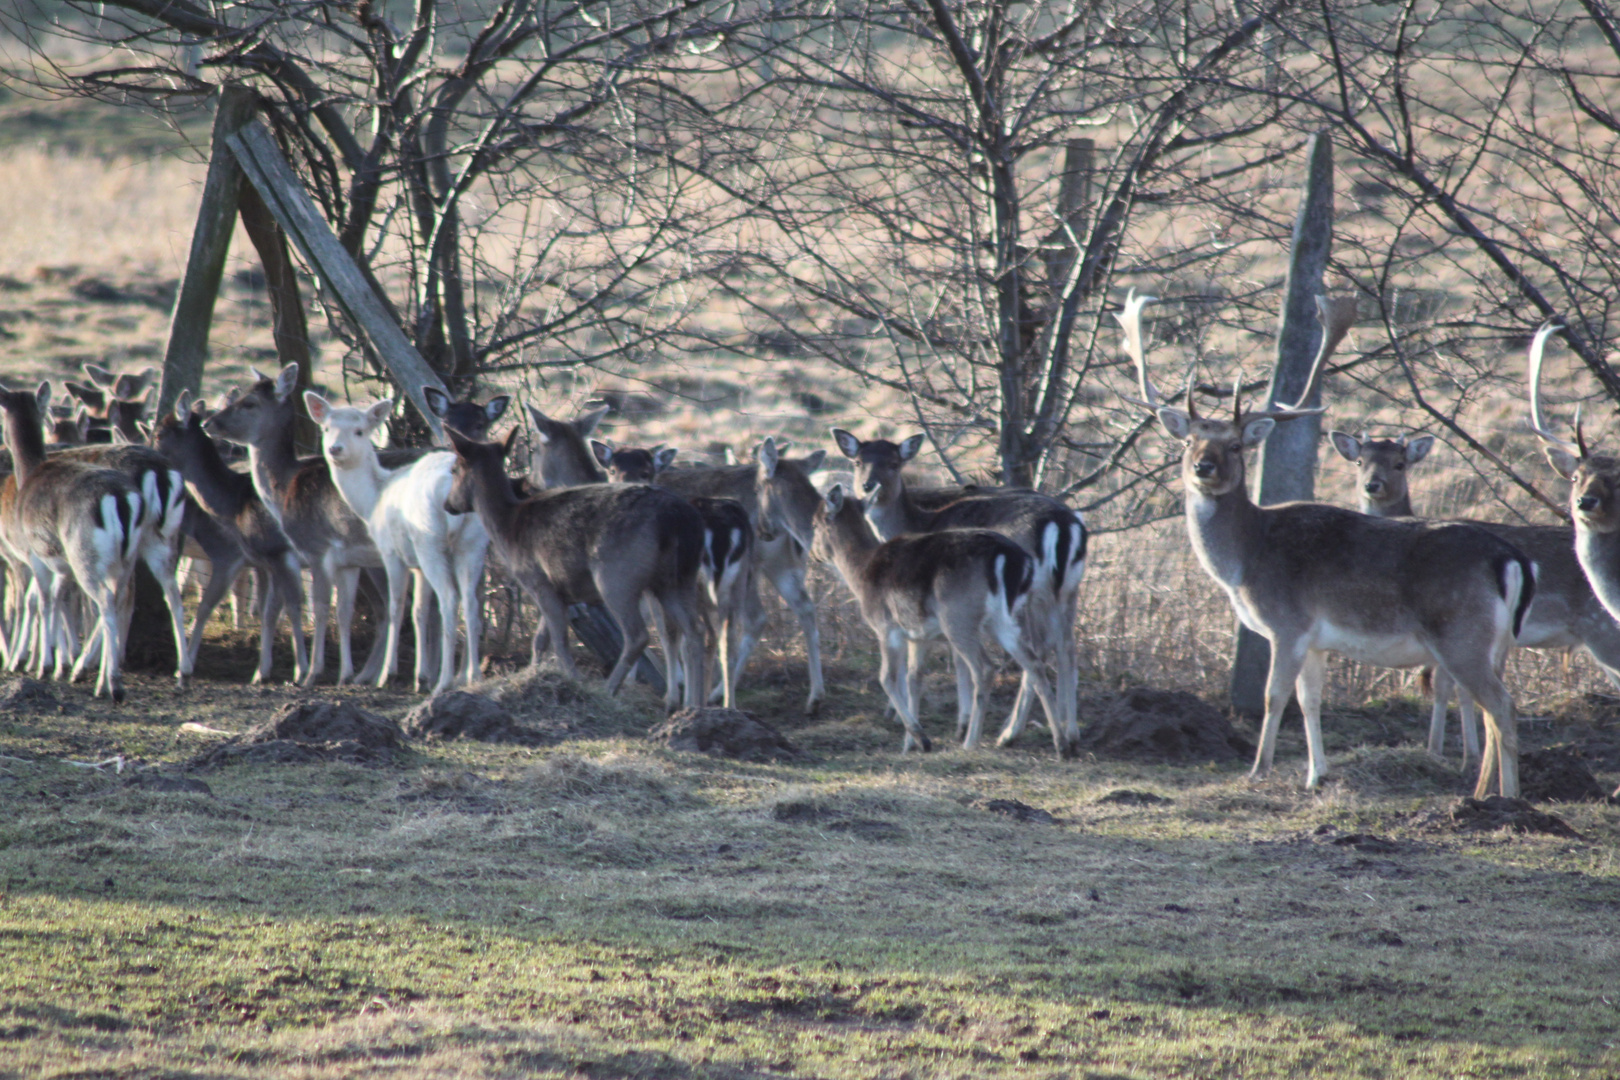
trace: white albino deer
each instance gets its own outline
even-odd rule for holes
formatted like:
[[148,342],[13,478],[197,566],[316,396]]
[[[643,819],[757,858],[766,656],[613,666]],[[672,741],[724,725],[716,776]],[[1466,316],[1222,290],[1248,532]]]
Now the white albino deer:
[[[1517,645],[1527,648],[1563,650],[1581,646],[1589,654],[1612,684],[1620,688],[1620,626],[1597,598],[1577,558],[1574,528],[1564,525],[1526,525],[1473,521],[1469,522],[1509,542],[1532,559],[1537,569],[1535,596],[1517,636]],[[1408,467],[1424,459],[1434,441],[1432,436],[1420,435],[1409,440],[1356,438],[1337,431],[1328,433],[1339,454],[1357,465],[1361,512],[1375,516],[1412,516]],[[1453,688],[1452,679],[1439,669],[1434,674],[1434,703],[1428,745],[1429,752],[1438,758],[1444,751],[1446,710]],[[1474,703],[1467,694],[1459,695],[1465,764],[1480,755],[1480,745]]]
[[[380,465],[372,436],[393,411],[394,401],[388,398],[365,409],[334,405],[312,390],[304,393],[307,410],[322,431],[323,449],[334,482],[349,506],[365,521],[388,578],[388,622],[384,661],[376,683],[382,687],[397,670],[405,591],[412,570],[425,580],[437,598],[441,623],[439,669],[431,692],[439,694],[458,682],[455,660],[457,610],[466,626],[466,682],[478,678],[481,618],[479,590],[489,538],[481,521],[474,515],[447,515],[443,508],[450,491],[454,455],[446,451],[431,452],[413,463],[392,471]],[[426,591],[417,584],[417,654],[414,687],[428,679],[426,640]]]
[[949,529],[881,541],[873,531],[859,499],[846,496],[841,484],[834,484],[815,513],[812,553],[835,567],[855,597],[864,621],[878,638],[881,654],[880,680],[906,731],[902,753],[916,745],[928,752],[932,745],[918,722],[915,677],[907,656],[913,644],[945,638],[957,663],[958,728],[966,731],[965,747],[978,745],[992,672],[982,638],[986,627],[1020,666],[1042,704],[1060,751],[1064,748],[1063,730],[1053,691],[1030,644],[1021,614],[1037,585],[1036,560],[1018,544],[995,530],[972,528]]
[[[1500,673],[1534,594],[1534,566],[1513,546],[1472,525],[1370,517],[1341,507],[1307,502],[1258,507],[1246,488],[1244,452],[1263,441],[1277,423],[1319,411],[1294,406],[1246,413],[1236,392],[1231,420],[1198,417],[1189,385],[1186,411],[1166,405],[1148,377],[1140,327],[1141,298],[1132,296],[1119,316],[1127,350],[1136,364],[1142,397],[1169,434],[1182,443],[1182,473],[1189,536],[1201,566],[1226,590],[1240,620],[1272,644],[1265,715],[1252,778],[1269,773],[1284,707],[1296,688],[1304,716],[1309,757],[1306,786],[1317,786],[1327,769],[1319,719],[1327,653],[1384,667],[1415,667],[1432,663],[1455,679],[1487,712],[1487,738],[1475,795],[1483,798],[1497,779],[1503,796],[1518,796],[1516,713]],[[1324,363],[1354,322],[1354,297],[1317,300],[1324,324],[1322,343],[1302,402],[1320,377]]]

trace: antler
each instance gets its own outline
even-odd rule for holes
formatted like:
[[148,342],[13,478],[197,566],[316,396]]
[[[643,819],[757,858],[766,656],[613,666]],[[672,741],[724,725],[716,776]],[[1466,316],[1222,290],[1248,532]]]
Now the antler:
[[1141,329],[1141,308],[1157,298],[1150,296],[1137,296],[1134,288],[1128,293],[1122,311],[1114,314],[1123,329],[1125,351],[1135,363],[1141,397],[1126,400],[1155,411],[1163,405],[1163,398],[1148,378]]
[[1355,322],[1357,307],[1356,299],[1353,295],[1334,297],[1320,295],[1315,298],[1319,317],[1324,325],[1322,339],[1305,388],[1293,404],[1245,414],[1245,418],[1270,417],[1279,421],[1320,414],[1326,411],[1325,406],[1306,407],[1305,403],[1318,388],[1329,357],[1346,335]]
[[1579,408],[1576,414],[1577,441],[1573,444],[1554,435],[1544,417],[1540,393],[1540,383],[1546,342],[1548,337],[1564,325],[1557,319],[1552,319],[1541,326],[1533,337],[1529,350],[1529,402],[1531,415],[1530,422],[1532,430],[1543,442],[1572,455],[1585,458],[1586,452],[1579,424]]

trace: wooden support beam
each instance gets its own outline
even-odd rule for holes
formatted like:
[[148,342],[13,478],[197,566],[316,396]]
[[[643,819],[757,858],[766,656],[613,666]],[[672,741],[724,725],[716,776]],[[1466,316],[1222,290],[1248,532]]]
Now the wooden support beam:
[[366,336],[398,386],[413,403],[437,439],[443,437],[438,418],[428,406],[424,392],[427,387],[446,390],[438,376],[415,349],[353,259],[345,251],[281,153],[271,134],[262,122],[254,121],[243,126],[226,139],[245,175],[290,239],[296,244],[310,269],[329,285],[341,305]]
[[237,217],[239,184],[243,175],[226,140],[252,119],[256,109],[256,93],[243,86],[228,83],[222,87],[214,121],[209,164],[188,260],[175,303],[154,415],[160,416],[170,410],[183,389],[200,395],[202,373],[207,356],[212,315]]

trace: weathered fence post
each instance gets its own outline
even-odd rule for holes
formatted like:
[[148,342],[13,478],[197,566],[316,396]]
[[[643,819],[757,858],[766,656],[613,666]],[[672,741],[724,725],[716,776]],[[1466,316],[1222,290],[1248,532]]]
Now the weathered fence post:
[[213,127],[209,165],[189,255],[175,303],[154,415],[161,416],[172,408],[182,389],[198,396],[207,353],[212,314],[238,212],[238,190],[243,175],[226,140],[252,119],[256,108],[256,93],[243,86],[228,83],[222,87]]
[[[1269,408],[1293,403],[1304,389],[1322,335],[1314,298],[1323,292],[1323,281],[1331,246],[1333,219],[1333,169],[1331,137],[1327,131],[1320,131],[1311,140],[1303,197],[1293,233],[1285,299],[1277,343],[1277,358],[1267,400]],[[1313,499],[1321,421],[1316,416],[1279,423],[1259,449],[1254,495],[1259,505]],[[1268,640],[1240,625],[1230,685],[1231,706],[1241,715],[1263,716],[1270,652]],[[1320,405],[1320,388],[1305,405]]]

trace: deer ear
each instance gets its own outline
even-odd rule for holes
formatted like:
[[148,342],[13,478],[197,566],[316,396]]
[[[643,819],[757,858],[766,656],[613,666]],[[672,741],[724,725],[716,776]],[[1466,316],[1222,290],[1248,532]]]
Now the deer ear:
[[899,456],[903,462],[912,460],[920,450],[925,436],[924,434],[916,434],[903,441],[899,447]]
[[1360,443],[1355,437],[1343,432],[1332,430],[1328,434],[1333,447],[1341,457],[1352,463],[1359,462],[1361,455]]
[[193,404],[189,390],[182,389],[174,405],[174,415],[176,420],[183,424],[189,419]]
[[42,416],[47,414],[53,391],[52,384],[47,380],[41,382],[36,391],[36,400],[38,408]]
[[605,406],[584,414],[577,418],[574,422],[574,427],[582,437],[587,437],[594,431],[600,422],[611,410],[611,406]]
[[757,449],[756,454],[762,480],[768,480],[773,479],[780,456],[774,438],[767,436]]
[[825,449],[818,449],[809,454],[802,462],[801,466],[806,473],[815,472],[825,464],[826,454]]
[[502,458],[509,456],[515,444],[519,430],[519,426],[515,425],[508,434],[502,445]]
[[678,453],[678,448],[664,448],[659,450],[653,455],[655,471],[661,472],[668,468],[673,462]]
[[318,425],[324,425],[332,404],[314,390],[304,391],[303,398],[310,418]]
[[486,416],[489,422],[493,423],[503,415],[510,402],[510,397],[506,395],[499,395],[490,399],[483,407]]
[[474,441],[453,427],[445,425],[443,429],[452,449],[460,456],[465,456],[470,449],[475,445]]
[[1157,414],[1161,424],[1169,435],[1178,440],[1185,440],[1190,434],[1191,420],[1189,414],[1181,410],[1165,406],[1158,409]]
[[611,467],[613,452],[611,447],[598,440],[590,440],[589,445],[595,460],[604,468]]
[[395,403],[393,398],[386,398],[375,403],[366,410],[366,426],[368,431],[372,431],[383,425],[391,417]]
[[87,376],[95,386],[109,389],[116,381],[116,376],[106,368],[94,364],[87,363],[82,366]]
[[845,498],[845,492],[841,482],[833,485],[825,495],[825,503],[829,517],[835,515],[842,509]]
[[298,365],[294,363],[289,363],[281,369],[276,378],[275,385],[275,391],[278,401],[286,400],[295,391],[298,380]]
[[539,442],[543,444],[549,443],[551,439],[549,434],[550,428],[555,422],[531,404],[526,404],[525,407],[533,424],[536,428]]
[[1566,480],[1572,479],[1579,465],[1579,458],[1560,447],[1544,443],[1543,450],[1549,462],[1555,470]]
[[1421,435],[1411,440],[1405,447],[1406,459],[1409,464],[1415,464],[1423,460],[1431,451],[1435,442],[1435,437],[1431,435]]
[[854,435],[846,430],[834,427],[829,430],[840,452],[850,459],[858,459],[860,442]]
[[1247,421],[1242,425],[1242,442],[1245,447],[1255,446],[1264,441],[1274,428],[1277,422],[1274,418],[1261,416]]
[[440,418],[444,417],[451,402],[449,396],[443,391],[433,386],[423,386],[423,397],[432,413]]

